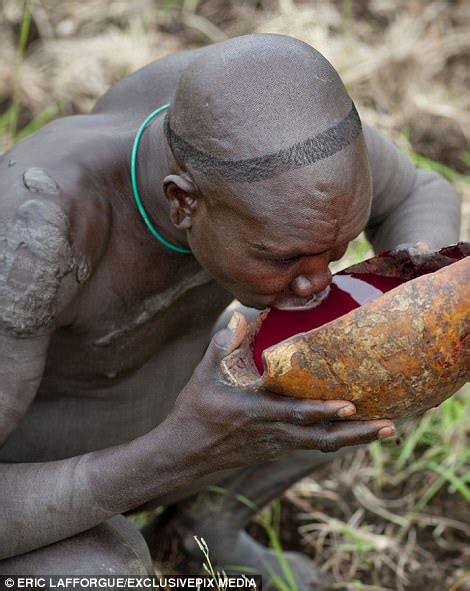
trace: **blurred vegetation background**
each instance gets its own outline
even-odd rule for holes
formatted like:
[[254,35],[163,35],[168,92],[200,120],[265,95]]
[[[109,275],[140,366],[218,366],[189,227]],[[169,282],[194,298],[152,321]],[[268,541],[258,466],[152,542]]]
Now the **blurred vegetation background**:
[[[386,133],[420,166],[437,170],[452,182],[462,197],[462,239],[470,240],[470,93],[470,3],[466,0],[431,1],[419,0],[137,0],[0,0],[0,153],[57,116],[86,112],[108,87],[127,74],[165,54],[252,32],[270,32],[294,35],[319,49],[339,71],[363,119]],[[334,581],[329,589],[460,591],[470,588],[469,558],[470,550],[468,443],[470,393],[467,389],[432,411],[402,427],[401,445],[377,442],[327,466],[314,477],[304,479],[258,517],[250,527],[253,534],[276,547],[299,549],[311,556]],[[156,567],[177,571],[181,558],[176,541],[170,540]],[[368,255],[369,246],[362,237],[353,243],[342,266]]]

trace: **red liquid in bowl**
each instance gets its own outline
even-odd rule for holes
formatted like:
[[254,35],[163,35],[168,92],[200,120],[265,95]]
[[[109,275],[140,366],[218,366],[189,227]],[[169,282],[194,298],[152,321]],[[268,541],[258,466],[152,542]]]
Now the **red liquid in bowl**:
[[265,349],[296,334],[309,331],[319,327],[378,297],[406,281],[402,279],[362,273],[354,273],[348,274],[340,272],[334,275],[329,295],[316,307],[310,309],[290,311],[272,308],[261,326],[252,346],[255,364],[260,374],[264,372],[261,355]]

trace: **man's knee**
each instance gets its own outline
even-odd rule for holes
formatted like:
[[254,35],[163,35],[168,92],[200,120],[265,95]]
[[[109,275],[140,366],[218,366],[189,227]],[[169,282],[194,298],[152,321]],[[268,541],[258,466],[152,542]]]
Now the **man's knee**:
[[151,559],[147,546],[140,532],[124,517],[119,515],[87,531],[72,537],[25,554],[0,561],[0,575],[20,575],[24,576],[43,575],[73,575],[77,576],[96,575],[149,575],[153,574]]

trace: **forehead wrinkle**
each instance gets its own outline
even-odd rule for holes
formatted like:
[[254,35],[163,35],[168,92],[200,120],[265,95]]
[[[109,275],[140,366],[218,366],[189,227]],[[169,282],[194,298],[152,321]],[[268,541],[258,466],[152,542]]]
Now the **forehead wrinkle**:
[[[366,223],[370,206],[369,195],[363,198],[368,187],[365,176],[353,174],[363,166],[355,167],[350,172],[348,164],[354,156],[351,146],[347,152],[334,157],[335,162],[333,166],[322,163],[317,175],[298,170],[285,173],[275,180],[266,180],[259,183],[242,185],[223,182],[217,187],[203,180],[202,186],[207,184],[208,191],[214,193],[214,201],[219,205],[222,215],[224,211],[230,216],[235,216],[232,220],[246,240],[253,238],[258,234],[274,245],[283,243],[288,239],[292,246],[306,244],[309,240],[317,248],[351,240],[362,231]],[[334,174],[337,169],[341,171],[340,175]]]
[[[322,244],[333,242],[339,233],[338,213],[343,213],[335,207],[337,200],[316,195],[310,188],[310,194],[306,196],[304,189],[294,193],[301,198],[291,196],[286,188],[282,185],[273,187],[269,194],[269,198],[261,198],[257,191],[248,191],[241,197],[225,185],[217,195],[215,189],[212,201],[216,208],[220,210],[219,215],[230,216],[235,216],[234,223],[238,223],[236,219],[244,224],[250,224],[252,231],[263,232],[268,240],[271,236],[274,243],[288,236],[294,242],[303,236],[302,240],[306,240],[309,236],[322,234]],[[263,193],[266,194],[268,187],[264,187]]]
[[282,245],[290,245],[285,249],[303,251],[313,248],[317,250],[325,250],[336,243],[339,231],[339,225],[336,219],[327,219],[322,212],[310,210],[298,209],[296,213],[291,215],[283,215],[282,212],[277,213],[259,214],[252,219],[252,236],[251,241],[264,246],[266,250],[273,249]]
[[323,234],[321,224],[310,238],[306,236],[302,238],[295,234],[291,236],[282,231],[278,240],[274,235],[260,240],[259,238],[249,243],[264,253],[269,254],[269,253],[281,255],[304,255],[319,254],[331,248],[336,245],[336,241],[334,237],[336,233],[328,235]]

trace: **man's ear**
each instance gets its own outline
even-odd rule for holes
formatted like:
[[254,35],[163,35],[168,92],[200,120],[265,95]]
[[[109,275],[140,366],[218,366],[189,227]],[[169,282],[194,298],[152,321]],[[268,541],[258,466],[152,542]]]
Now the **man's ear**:
[[192,224],[192,215],[197,207],[196,191],[196,187],[189,177],[181,175],[176,175],[172,174],[165,177],[163,184],[164,193],[170,204],[170,218],[175,227],[181,230],[186,230],[190,228]]

